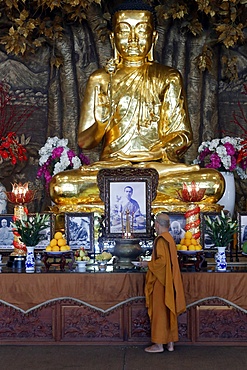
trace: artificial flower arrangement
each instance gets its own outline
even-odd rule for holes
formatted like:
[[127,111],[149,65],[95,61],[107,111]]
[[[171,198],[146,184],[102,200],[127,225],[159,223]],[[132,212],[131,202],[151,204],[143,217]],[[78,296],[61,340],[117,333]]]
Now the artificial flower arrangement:
[[0,144],[0,165],[5,159],[6,161],[10,160],[12,165],[16,165],[18,161],[24,161],[28,160],[26,155],[27,151],[25,147],[20,143],[18,138],[15,133],[16,132],[9,132],[5,137],[1,137]]
[[77,169],[84,164],[89,165],[89,160],[83,153],[78,156],[68,147],[68,139],[59,139],[57,136],[53,137],[49,137],[46,142],[44,146],[38,151],[40,156],[39,163],[40,167],[37,174],[37,177],[40,178],[44,177],[47,189],[53,176],[62,171],[70,169]]
[[13,228],[13,232],[16,237],[20,238],[20,241],[26,245],[27,246],[36,246],[40,241],[42,237],[43,236],[39,232],[47,228],[48,223],[50,219],[50,215],[49,214],[45,214],[41,215],[37,213],[35,215],[30,217],[26,220],[21,219],[17,219],[14,215],[13,218],[13,222],[11,222],[11,227]]
[[220,211],[222,212],[213,219],[206,215],[204,216],[206,225],[207,227],[207,232],[209,236],[214,243],[216,248],[217,247],[227,247],[229,244],[233,239],[233,235],[238,232],[238,224],[237,220],[233,221],[231,217],[227,214],[222,211]]
[[97,254],[95,258],[95,259],[97,262],[108,261],[112,258],[112,254],[109,252],[103,251],[105,252],[100,253],[102,254]]
[[243,150],[245,146],[245,142],[244,139],[237,137],[231,137],[227,136],[222,138],[216,138],[210,141],[206,141],[201,144],[198,149],[199,154],[194,163],[202,165],[203,167],[216,169],[220,171],[225,171],[232,172],[236,170],[241,179],[246,179],[247,177],[246,171],[247,167],[247,153],[243,156]]
[[18,99],[10,90],[10,86],[6,83],[0,82],[0,148],[0,164],[7,162],[11,163],[14,167],[19,161],[27,161],[27,151],[25,147],[30,141],[31,138],[25,138],[24,133],[19,138],[16,132],[19,130],[32,114],[35,108],[32,106],[20,111],[17,105],[12,103]]

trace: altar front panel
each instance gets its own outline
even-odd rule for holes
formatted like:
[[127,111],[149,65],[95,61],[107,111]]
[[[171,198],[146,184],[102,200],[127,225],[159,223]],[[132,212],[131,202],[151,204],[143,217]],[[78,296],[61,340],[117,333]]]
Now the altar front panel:
[[[126,343],[145,344],[150,342],[150,327],[144,298],[145,272],[125,273],[55,273],[51,272],[36,274],[2,273],[0,281],[0,344],[45,344],[97,344],[102,343],[121,344]],[[179,316],[179,344],[228,344],[247,345],[247,334],[241,329],[247,325],[247,273],[224,273],[186,272],[182,274],[186,297],[187,312]]]

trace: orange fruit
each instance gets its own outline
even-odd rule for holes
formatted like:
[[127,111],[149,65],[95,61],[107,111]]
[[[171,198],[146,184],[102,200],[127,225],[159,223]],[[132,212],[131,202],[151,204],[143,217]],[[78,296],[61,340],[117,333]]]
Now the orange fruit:
[[54,237],[50,242],[50,246],[52,247],[57,245],[57,241]]
[[192,244],[188,246],[188,250],[191,251],[192,251],[196,250],[195,245]]
[[52,249],[53,252],[61,250],[59,248],[59,246],[55,245],[57,246],[53,246]]
[[182,238],[180,242],[180,244],[184,245],[185,243],[185,238]]
[[179,249],[180,251],[181,245],[181,244],[177,244],[176,246],[178,251]]
[[67,251],[67,246],[65,245],[66,246],[61,246],[60,249],[60,251]]
[[58,239],[62,239],[63,238],[63,234],[60,232],[56,232],[54,236],[54,238],[58,240]]
[[192,246],[193,245],[197,245],[197,240],[192,238],[191,241]]
[[185,246],[189,246],[191,243],[191,239],[187,238],[185,238],[185,243],[184,244]]
[[66,240],[62,238],[63,239],[58,239],[57,242],[58,246],[60,246],[61,247],[66,245],[67,243],[67,241]]
[[186,231],[185,236],[186,239],[191,239],[193,235],[191,231]]
[[46,248],[46,251],[52,251],[52,248],[49,244]]
[[195,249],[198,250],[202,250],[202,246],[199,244],[195,246]]
[[180,250],[187,250],[187,246],[185,245],[181,245]]

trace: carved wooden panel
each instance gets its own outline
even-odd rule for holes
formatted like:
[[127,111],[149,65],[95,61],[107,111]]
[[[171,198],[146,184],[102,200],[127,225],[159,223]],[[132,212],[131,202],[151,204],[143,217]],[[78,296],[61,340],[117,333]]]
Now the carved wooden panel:
[[247,314],[233,307],[226,306],[220,305],[209,305],[205,306],[197,306],[196,311],[196,341],[203,342],[238,342],[247,341],[247,334],[246,330],[247,324]]
[[179,341],[185,342],[190,341],[191,341],[191,328],[189,324],[190,311],[186,311],[186,312],[180,315],[179,314],[178,321]]
[[31,340],[33,342],[37,341],[48,342],[55,340],[54,335],[55,334],[53,330],[54,324],[54,306],[49,305],[47,306],[43,306],[42,308],[33,310],[29,313],[24,313],[11,307],[3,305],[0,305],[0,337],[1,341],[22,341],[22,342]]
[[132,304],[127,307],[128,311],[128,321],[129,329],[128,327],[129,337],[129,341],[145,341],[149,340],[151,336],[150,327],[150,323],[146,307],[145,306],[145,300],[142,299],[132,303]]
[[61,329],[62,327],[61,338],[62,341],[78,341],[82,342],[85,341],[89,342],[98,341],[123,341],[123,317],[121,308],[114,310],[107,314],[102,313],[99,311],[94,310],[86,306],[74,305],[64,305],[61,307],[62,311],[61,319],[62,321]]

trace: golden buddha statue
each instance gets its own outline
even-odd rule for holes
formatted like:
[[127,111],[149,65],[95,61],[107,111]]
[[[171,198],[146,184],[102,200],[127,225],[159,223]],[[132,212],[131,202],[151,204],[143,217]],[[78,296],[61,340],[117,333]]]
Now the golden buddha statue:
[[83,166],[79,169],[58,173],[52,180],[50,184],[50,192],[52,200],[59,206],[66,205],[86,205],[90,206],[101,203],[97,181],[97,174],[99,169],[132,166],[144,168],[155,168],[159,174],[159,183],[157,191],[157,196],[153,204],[160,205],[168,204],[172,207],[184,203],[177,197],[177,191],[181,189],[184,183],[195,181],[200,188],[205,188],[204,204],[215,204],[220,198],[224,190],[224,179],[218,171],[211,169],[202,169],[197,165],[187,165],[179,162],[192,143],[193,137],[181,74],[176,69],[159,64],[153,60],[153,49],[157,36],[153,11],[150,7],[140,1],[131,1],[120,5],[113,14],[112,21],[113,31],[111,35],[111,40],[114,52],[114,58],[107,64],[106,68],[95,71],[90,77],[86,87],[85,96],[81,109],[78,138],[78,144],[83,149],[91,149],[103,142],[100,160],[89,166]]

